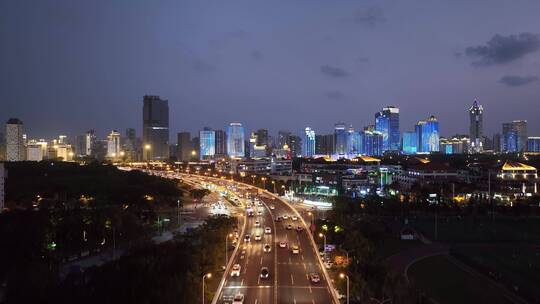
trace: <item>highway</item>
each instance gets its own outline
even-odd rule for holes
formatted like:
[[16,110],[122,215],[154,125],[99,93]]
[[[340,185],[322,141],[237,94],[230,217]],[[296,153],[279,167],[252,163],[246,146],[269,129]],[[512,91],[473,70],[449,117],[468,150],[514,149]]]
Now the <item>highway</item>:
[[[240,236],[240,247],[233,263],[241,265],[241,274],[237,277],[232,277],[231,272],[227,273],[225,282],[222,291],[218,296],[217,303],[231,303],[233,297],[239,293],[244,294],[244,303],[254,304],[287,303],[299,304],[303,303],[316,304],[329,304],[333,303],[328,282],[326,281],[309,237],[308,232],[300,220],[293,220],[294,211],[283,202],[268,195],[259,196],[262,205],[253,207],[255,216],[247,218],[245,234],[250,234],[252,240],[246,243],[244,236]],[[260,279],[261,267],[268,267],[270,274],[268,279]],[[318,273],[321,282],[311,283],[309,277],[309,273]],[[295,245],[299,246],[300,252],[293,255],[291,248]],[[263,252],[263,244],[270,244],[271,252]],[[274,218],[285,215],[289,218],[276,222]],[[265,227],[271,227],[272,234],[264,234]],[[279,243],[283,241],[288,245],[284,248],[279,248]],[[254,240],[257,233],[263,237],[261,241]],[[302,225],[303,230],[299,233],[295,228]],[[294,228],[290,230],[286,229],[289,224]],[[258,220],[261,226],[255,226]],[[261,211],[261,215],[257,215],[257,211]]]

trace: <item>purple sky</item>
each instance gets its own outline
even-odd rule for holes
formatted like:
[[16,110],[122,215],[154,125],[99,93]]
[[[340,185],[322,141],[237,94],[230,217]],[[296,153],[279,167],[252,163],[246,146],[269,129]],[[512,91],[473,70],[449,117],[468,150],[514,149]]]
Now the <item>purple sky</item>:
[[52,137],[58,134],[76,135],[94,127],[102,137],[109,129],[141,128],[142,95],[155,93],[170,101],[171,135],[181,130],[197,131],[203,127],[223,128],[229,121],[242,121],[248,129],[267,128],[273,133],[280,129],[289,129],[298,133],[307,125],[322,133],[331,132],[334,122],[343,121],[359,128],[373,122],[373,113],[385,105],[397,105],[401,110],[401,130],[412,130],[415,122],[432,114],[438,116],[442,135],[466,133],[468,129],[467,109],[476,97],[485,109],[484,123],[487,136],[500,131],[502,122],[517,119],[528,119],[530,135],[540,135],[540,17],[540,0],[497,0],[311,1],[141,1],[5,0],[0,2],[0,120],[5,121],[10,117],[19,117],[25,124],[29,137]]

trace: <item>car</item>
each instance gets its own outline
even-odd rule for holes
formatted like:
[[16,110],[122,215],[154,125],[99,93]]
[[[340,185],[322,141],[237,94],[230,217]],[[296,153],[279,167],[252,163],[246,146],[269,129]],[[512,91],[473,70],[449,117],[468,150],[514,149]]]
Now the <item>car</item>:
[[284,219],[280,216],[279,216],[275,218],[276,223],[277,222],[280,222]]
[[258,211],[257,214],[257,215],[261,216],[259,215],[262,215],[262,211]]
[[298,219],[298,217],[294,215],[290,218],[294,221],[297,221]]
[[267,267],[262,267],[261,270],[260,274],[260,278],[265,279],[269,278],[269,271]]
[[275,207],[274,205],[270,205],[270,207],[269,207],[272,211],[273,209],[274,211]]
[[243,304],[244,302],[244,295],[240,293],[234,296],[232,304]]
[[257,234],[255,236],[255,241],[261,241],[261,235]]
[[331,268],[333,265],[334,264],[330,261],[326,261],[325,260],[324,265],[326,269],[331,269]]
[[281,217],[286,220],[288,219],[288,214],[287,216],[286,214]]
[[279,244],[279,247],[282,248],[286,248],[287,247],[287,243],[283,241],[282,240]]
[[290,224],[286,226],[287,231],[288,230],[292,230],[292,225]]
[[255,221],[255,227],[260,227],[260,225],[261,225],[259,221]]
[[292,254],[299,254],[299,252],[300,250],[298,245],[293,245],[291,250]]
[[271,250],[271,246],[268,244],[264,244],[263,249],[264,252],[270,252]]
[[320,281],[320,277],[318,273],[310,273],[309,276],[310,282],[313,283],[319,283]]
[[304,228],[301,226],[297,226],[296,229],[297,232],[299,232],[303,231]]
[[271,228],[270,227],[266,227],[265,230],[265,234],[271,234]]
[[236,277],[240,276],[241,269],[241,265],[239,264],[234,264],[232,268],[231,275],[231,277]]
[[251,240],[251,236],[248,234],[246,234],[244,238],[245,243],[246,242],[250,242]]

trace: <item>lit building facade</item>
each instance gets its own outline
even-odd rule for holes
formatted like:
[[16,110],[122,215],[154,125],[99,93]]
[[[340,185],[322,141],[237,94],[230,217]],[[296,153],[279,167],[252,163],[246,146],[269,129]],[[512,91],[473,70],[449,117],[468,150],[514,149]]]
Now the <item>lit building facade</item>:
[[30,161],[42,161],[42,160],[47,158],[48,144],[44,139],[40,139],[39,141],[34,140],[30,140],[27,144],[27,160]]
[[469,130],[470,148],[470,153],[478,153],[482,152],[484,148],[483,145],[483,109],[482,105],[478,105],[476,99],[473,104],[469,109],[469,114],[470,126]]
[[402,153],[407,155],[416,154],[418,151],[418,144],[417,133],[415,132],[403,132],[402,139]]
[[540,153],[540,137],[528,137],[527,144],[527,151],[531,153]]
[[515,120],[508,123],[503,123],[502,130],[502,142],[501,147],[502,152],[508,153],[512,153],[523,152],[527,151],[527,121],[523,120]]
[[363,130],[363,141],[364,153],[362,154],[365,154],[369,156],[377,156],[382,155],[383,151],[383,136],[382,132],[365,130],[364,132]]
[[344,123],[337,123],[336,125],[335,123],[334,134],[334,145],[335,143],[334,151],[337,157],[340,158],[345,157],[348,151],[347,150],[347,132],[346,127]]
[[316,136],[315,131],[310,128],[311,127],[306,127],[304,131],[303,146],[303,156],[306,157],[313,157],[316,153],[315,148],[316,150]]
[[221,130],[215,130],[215,154],[219,156],[223,156],[227,154],[227,139],[225,131]]
[[375,114],[375,130],[379,132],[383,135],[383,151],[400,151],[400,137],[399,114],[399,108],[392,106],[387,106],[380,111]]
[[107,157],[110,158],[115,159],[121,157],[121,145],[120,140],[121,136],[119,132],[115,130],[112,130],[109,134],[107,138]]
[[245,147],[244,140],[245,142],[244,133],[244,126],[240,123],[234,122],[230,123],[227,129],[227,154],[232,158],[241,158],[245,157]]
[[415,131],[417,136],[418,142],[418,152],[426,153],[437,152],[439,151],[439,124],[437,120],[433,115],[425,121],[419,121],[415,127]]
[[462,154],[472,150],[469,147],[470,141],[468,137],[464,136],[458,137],[460,136],[455,136],[449,139],[445,138],[440,138],[440,152],[447,154]]
[[7,121],[6,126],[5,138],[6,142],[6,161],[24,161],[26,157],[25,156],[24,128],[23,122],[16,118],[12,118]]
[[147,161],[154,160],[167,160],[169,157],[169,113],[168,100],[163,100],[158,96],[145,95],[143,101],[143,136],[142,138],[143,160]]
[[199,156],[200,160],[202,160],[212,158],[215,156],[215,145],[216,141],[215,136],[215,131],[214,131],[209,128],[204,128],[203,130],[199,131]]

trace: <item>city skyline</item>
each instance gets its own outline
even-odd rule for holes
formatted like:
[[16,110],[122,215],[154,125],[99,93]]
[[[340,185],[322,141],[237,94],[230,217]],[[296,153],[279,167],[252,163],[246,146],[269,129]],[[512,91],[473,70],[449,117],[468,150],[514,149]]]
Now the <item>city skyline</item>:
[[[511,11],[497,1],[488,7],[480,3],[457,1],[447,4],[411,2],[406,4],[390,1],[330,4],[319,2],[292,4],[276,7],[246,3],[204,5],[191,2],[177,4],[110,6],[106,3],[75,5],[61,1],[53,2],[43,1],[31,6],[17,1],[0,3],[6,30],[0,33],[3,41],[13,47],[1,49],[0,60],[5,68],[0,74],[4,89],[0,92],[3,108],[0,121],[18,116],[39,139],[66,132],[70,137],[94,128],[101,138],[111,130],[134,127],[141,133],[138,121],[140,96],[153,93],[169,100],[171,140],[175,131],[186,130],[196,134],[204,125],[218,130],[231,121],[242,121],[248,130],[266,126],[273,134],[282,129],[300,134],[306,125],[323,133],[330,132],[335,122],[345,121],[358,128],[372,121],[373,113],[388,104],[399,106],[402,126],[412,126],[419,118],[434,115],[440,120],[442,135],[468,134],[468,118],[462,113],[476,98],[484,107],[484,132],[488,137],[499,131],[503,121],[528,120],[530,134],[540,134],[540,124],[531,110],[540,105],[538,74],[540,41],[535,30],[540,27],[535,11],[540,10],[540,2],[513,6]],[[103,9],[111,14],[98,14]],[[214,20],[210,27],[205,20]]]

